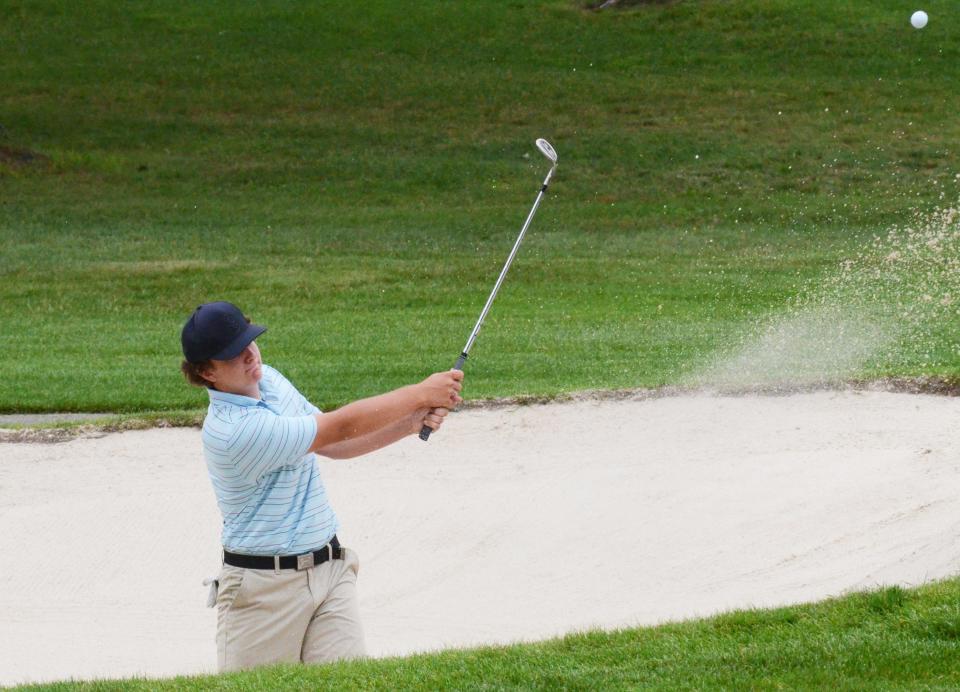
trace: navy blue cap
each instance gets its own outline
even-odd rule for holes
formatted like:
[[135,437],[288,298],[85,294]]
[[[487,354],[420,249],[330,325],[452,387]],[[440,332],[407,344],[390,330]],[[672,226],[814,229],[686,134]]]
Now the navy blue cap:
[[221,301],[200,305],[187,321],[182,330],[181,339],[183,354],[188,362],[197,363],[212,359],[219,360],[228,360],[240,354],[248,344],[266,331],[266,327],[254,324],[248,324],[241,310],[229,302]]

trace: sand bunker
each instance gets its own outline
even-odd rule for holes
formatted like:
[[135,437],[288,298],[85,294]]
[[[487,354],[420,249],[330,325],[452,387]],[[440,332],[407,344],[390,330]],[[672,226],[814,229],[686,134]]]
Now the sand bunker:
[[[888,393],[823,392],[783,397],[678,396],[644,400],[570,403],[460,412],[427,445],[414,438],[367,458],[321,464],[342,525],[341,538],[361,554],[360,590],[370,652],[377,655],[547,637],[576,629],[647,624],[740,608],[806,601],[882,584],[915,584],[960,572],[960,398]],[[200,673],[215,670],[215,612],[204,607],[203,577],[217,573],[219,520],[194,428],[125,432],[55,444],[0,444],[0,551],[5,557],[0,586],[0,683],[57,679]]]

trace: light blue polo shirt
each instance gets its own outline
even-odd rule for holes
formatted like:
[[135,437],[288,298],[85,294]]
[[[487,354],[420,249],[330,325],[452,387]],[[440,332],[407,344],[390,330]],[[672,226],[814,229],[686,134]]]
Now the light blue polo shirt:
[[202,430],[202,441],[209,474],[223,519],[222,544],[227,551],[255,555],[282,555],[303,553],[326,545],[337,531],[338,523],[327,497],[314,454],[307,452],[317,432],[315,414],[320,412],[278,371],[264,364],[260,384],[261,399],[209,389],[210,403]]

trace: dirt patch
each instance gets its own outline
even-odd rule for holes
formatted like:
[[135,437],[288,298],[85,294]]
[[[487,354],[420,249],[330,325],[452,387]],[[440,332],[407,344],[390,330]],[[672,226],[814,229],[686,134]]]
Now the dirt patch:
[[82,438],[96,438],[106,435],[107,431],[96,427],[86,425],[72,428],[36,428],[6,429],[0,428],[0,443],[59,443]]
[[594,2],[587,3],[587,9],[595,11],[614,9],[623,9],[642,6],[653,5],[664,5],[677,3],[680,0],[601,0]]
[[121,262],[117,261],[103,262],[91,266],[91,273],[97,273],[108,272],[123,276],[147,276],[191,271],[208,270],[229,267],[232,263],[223,261],[194,260],[181,259],[179,260],[145,261]]
[[50,157],[35,151],[25,148],[6,146],[0,145],[0,164],[4,164],[16,167],[24,167],[32,165],[48,165],[51,161]]
[[134,417],[124,418],[112,417],[109,421],[102,423],[87,423],[76,425],[59,427],[55,426],[8,428],[0,428],[0,443],[48,443],[52,444],[66,442],[77,439],[102,437],[108,434],[128,431],[185,427],[199,427],[203,420],[203,413],[192,414],[188,413],[176,417],[166,418],[151,417],[141,418]]

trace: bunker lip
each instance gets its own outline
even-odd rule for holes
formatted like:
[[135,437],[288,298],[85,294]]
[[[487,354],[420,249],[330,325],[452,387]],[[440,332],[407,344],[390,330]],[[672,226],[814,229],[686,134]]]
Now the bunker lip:
[[[851,391],[960,396],[960,377],[923,376],[919,377],[899,377],[831,382],[765,384],[752,386],[724,387],[667,385],[659,387],[600,390],[586,390],[550,395],[522,395],[491,399],[465,400],[457,410],[462,411],[583,402],[621,401],[710,394],[721,396],[765,396],[778,397],[825,391],[847,392]],[[112,433],[153,428],[198,427],[203,423],[203,409],[173,419],[159,415],[141,418],[134,416],[119,421],[120,414],[103,413],[35,414],[0,415],[0,443],[58,443],[80,438],[100,437]],[[68,420],[83,421],[76,425],[57,427],[58,415]],[[97,418],[108,418],[107,422],[97,423]]]
[[806,383],[786,382],[773,384],[734,386],[682,385],[665,385],[660,387],[601,390],[584,390],[553,395],[524,395],[493,399],[481,399],[465,401],[459,409],[495,408],[586,401],[643,400],[653,398],[714,394],[720,396],[784,396],[825,391],[847,392],[858,391],[937,395],[944,396],[960,396],[960,378],[940,377],[891,377],[875,379],[812,382]]

